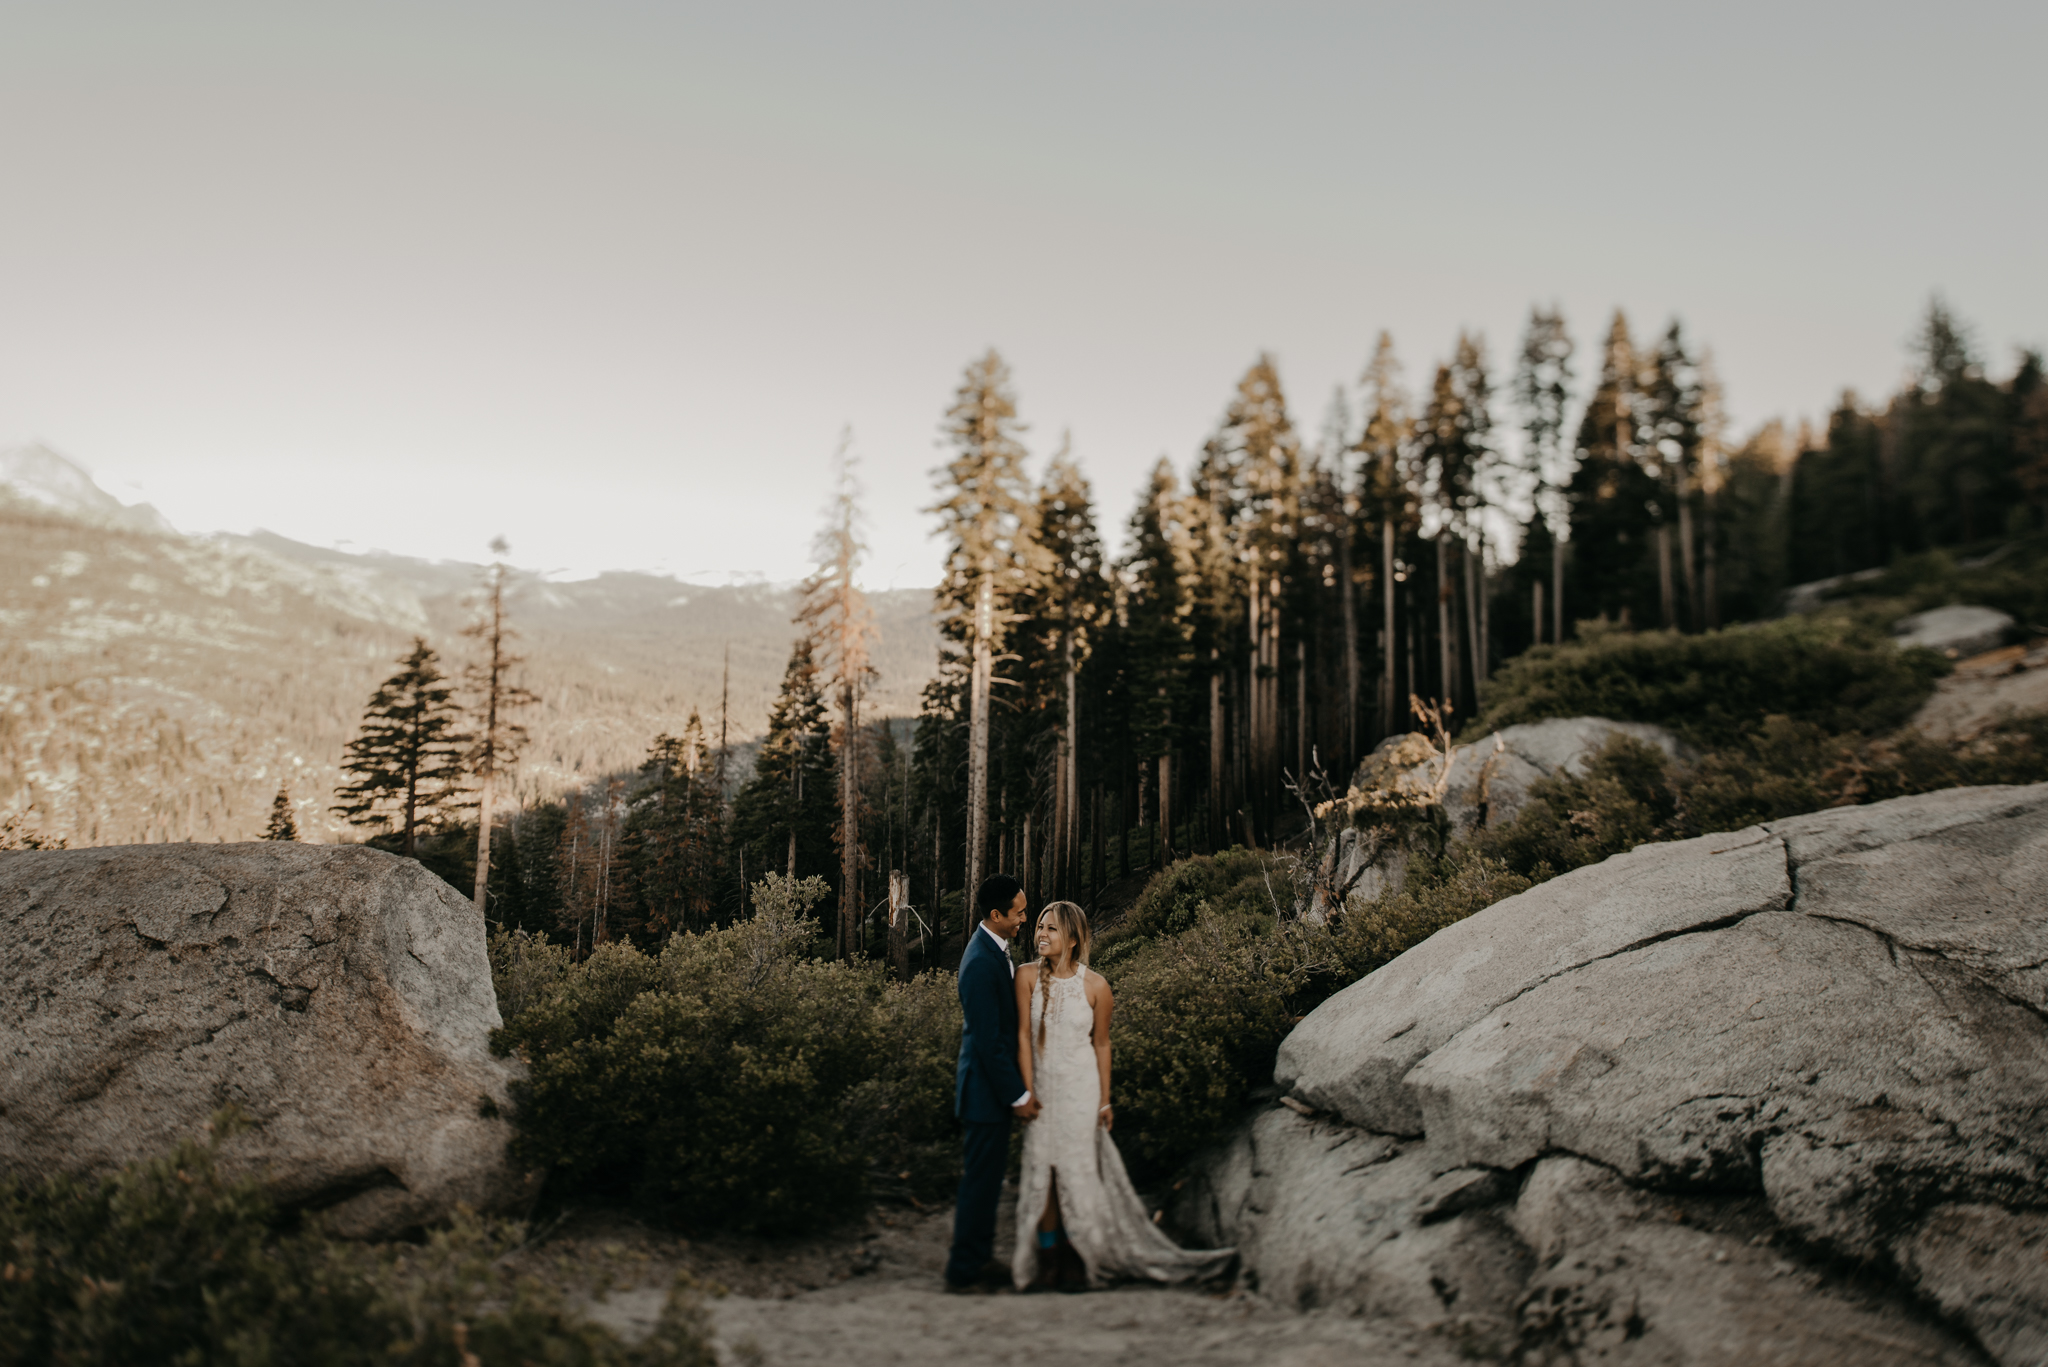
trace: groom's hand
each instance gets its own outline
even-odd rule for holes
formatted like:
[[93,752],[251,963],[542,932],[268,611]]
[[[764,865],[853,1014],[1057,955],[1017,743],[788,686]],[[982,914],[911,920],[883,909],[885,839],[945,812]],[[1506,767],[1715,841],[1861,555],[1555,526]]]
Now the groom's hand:
[[1041,1109],[1039,1102],[1035,1095],[1029,1097],[1022,1103],[1012,1108],[1014,1115],[1023,1120],[1031,1120],[1036,1118]]

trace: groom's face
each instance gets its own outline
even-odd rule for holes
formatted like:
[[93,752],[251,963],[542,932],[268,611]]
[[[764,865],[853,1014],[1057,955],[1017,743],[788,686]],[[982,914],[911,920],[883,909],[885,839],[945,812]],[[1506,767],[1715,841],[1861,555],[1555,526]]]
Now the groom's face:
[[1006,940],[1012,938],[1024,924],[1026,917],[1026,895],[1020,891],[1007,910],[991,911],[988,916],[988,923],[998,936]]

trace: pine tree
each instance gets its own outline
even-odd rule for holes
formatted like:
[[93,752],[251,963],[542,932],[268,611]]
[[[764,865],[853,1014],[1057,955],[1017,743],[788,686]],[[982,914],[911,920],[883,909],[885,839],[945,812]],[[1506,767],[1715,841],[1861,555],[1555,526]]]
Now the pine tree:
[[1035,510],[1024,468],[1025,452],[1007,365],[993,349],[969,365],[941,430],[955,454],[940,474],[941,500],[928,510],[939,515],[949,545],[944,573],[936,594],[943,644],[940,671],[950,680],[964,673],[967,776],[966,886],[969,896],[982,880],[990,834],[991,695],[996,658],[1011,625],[1013,600],[1028,587],[1034,563],[1033,519]]
[[1191,712],[1192,625],[1194,558],[1186,505],[1171,465],[1163,459],[1156,466],[1129,524],[1128,549],[1118,569],[1124,589],[1121,613],[1124,625],[1119,649],[1122,710],[1132,756],[1147,772],[1163,843],[1171,847],[1172,756],[1175,748],[1175,719]]
[[825,874],[831,862],[831,833],[835,827],[837,780],[830,740],[828,713],[812,638],[806,633],[796,638],[751,776],[733,799],[732,826],[735,844],[747,861],[750,872],[781,869],[791,878]]
[[[631,896],[637,912],[632,927],[644,941],[658,945],[672,932],[702,929],[717,922],[728,884],[727,814],[719,767],[699,715],[693,710],[680,737],[662,734],[654,739],[640,771],[645,783],[628,805],[621,794],[611,795],[603,812],[615,822],[619,861],[630,871]],[[587,865],[595,878],[611,854],[605,826],[589,822]],[[607,875],[599,885],[605,894],[593,924],[604,925],[609,908],[621,901],[617,880]]]
[[1658,490],[1656,480],[1643,468],[1638,426],[1642,404],[1638,375],[1640,363],[1623,314],[1617,310],[1605,345],[1600,376],[1581,421],[1576,447],[1578,463],[1564,490],[1569,511],[1574,575],[1568,586],[1578,609],[1610,620],[1638,626],[1655,615],[1652,514]]
[[1401,540],[1419,526],[1420,504],[1412,468],[1413,421],[1400,382],[1400,368],[1390,334],[1382,330],[1361,383],[1366,419],[1357,443],[1359,516],[1376,530],[1380,556],[1377,578],[1381,597],[1381,675],[1378,688],[1378,729],[1382,735],[1393,733],[1406,716],[1405,691],[1398,687],[1400,620],[1397,590],[1407,577],[1400,554]]
[[1243,719],[1250,796],[1258,838],[1272,840],[1278,812],[1282,762],[1283,639],[1294,626],[1288,604],[1298,598],[1302,469],[1299,447],[1274,363],[1263,353],[1245,373],[1216,433],[1206,443],[1195,472],[1194,488],[1221,530],[1240,574],[1237,596],[1247,633]]
[[514,711],[538,702],[537,695],[510,682],[510,669],[524,661],[507,649],[516,634],[505,622],[505,593],[510,570],[503,558],[510,548],[502,536],[491,541],[494,562],[485,569],[476,618],[463,633],[481,644],[484,657],[468,666],[467,681],[476,698],[476,713],[481,725],[468,761],[478,781],[479,826],[473,899],[480,913],[484,911],[490,875],[495,788],[499,774],[513,766],[527,737],[524,728],[511,719]]
[[[1560,310],[1532,308],[1514,383],[1515,397],[1523,418],[1523,458],[1535,516],[1543,521],[1544,540],[1550,549],[1548,610],[1551,640],[1561,636],[1563,605],[1564,534],[1568,523],[1563,491],[1569,475],[1569,455],[1564,446],[1564,430],[1571,397],[1573,345]],[[1541,643],[1545,634],[1544,612],[1534,612],[1532,643]],[[1540,588],[1543,581],[1532,572],[1531,577]]]
[[267,841],[296,842],[299,838],[293,803],[287,785],[281,784],[272,805],[267,825],[262,839]]
[[1071,443],[1064,438],[1041,483],[1034,522],[1037,546],[1036,569],[1015,607],[1020,619],[1014,639],[1024,694],[1021,710],[1054,738],[1046,807],[1050,819],[1046,843],[1052,896],[1069,898],[1076,891],[1079,866],[1079,747],[1080,671],[1090,658],[1110,607],[1110,587],[1088,482],[1071,455]]
[[[1477,627],[1479,604],[1469,556],[1479,553],[1482,472],[1489,453],[1490,389],[1479,340],[1461,332],[1453,361],[1439,366],[1429,402],[1416,434],[1415,457],[1426,481],[1431,507],[1431,534],[1436,543],[1438,582],[1438,684],[1441,697],[1463,703],[1473,695],[1485,662]],[[1468,690],[1462,684],[1455,579],[1451,564],[1454,548],[1466,573],[1465,606],[1474,689]]]
[[861,698],[876,674],[869,662],[869,644],[875,630],[867,601],[856,580],[864,550],[858,503],[860,490],[850,453],[851,433],[844,435],[835,463],[836,487],[825,524],[814,544],[815,571],[802,587],[802,602],[797,619],[818,643],[821,666],[839,719],[834,731],[839,783],[839,816],[836,838],[840,853],[837,941],[840,958],[852,958],[858,951],[863,900],[860,875],[866,862],[861,835],[863,789],[860,766],[867,740],[859,721]]
[[[1680,325],[1674,320],[1643,373],[1641,425],[1645,462],[1657,487],[1653,515],[1661,624],[1668,630],[1699,623],[1698,576],[1694,555],[1693,505],[1697,497],[1702,414],[1700,385],[1696,367],[1685,346]],[[1680,612],[1681,587],[1687,608]]]
[[358,736],[347,745],[341,770],[351,778],[337,790],[333,811],[357,826],[398,824],[406,856],[416,855],[418,830],[462,803],[465,750],[470,740],[461,731],[453,689],[439,670],[437,654],[418,637],[411,651],[400,660],[401,669],[376,690],[369,702]]

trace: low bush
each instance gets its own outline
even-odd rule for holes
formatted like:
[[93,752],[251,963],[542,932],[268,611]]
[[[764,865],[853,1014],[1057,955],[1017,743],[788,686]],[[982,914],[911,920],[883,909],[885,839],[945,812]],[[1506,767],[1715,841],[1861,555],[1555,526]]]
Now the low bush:
[[1291,1022],[1290,1000],[1312,969],[1306,937],[1279,929],[1270,916],[1202,909],[1189,927],[1162,939],[1125,942],[1143,947],[1111,971],[1116,1008],[1112,1018],[1112,1098],[1118,1114],[1117,1138],[1143,1174],[1167,1171],[1193,1154],[1239,1114],[1248,1091],[1270,1080],[1275,1051]]
[[[799,1229],[851,1214],[882,1184],[935,1195],[957,1178],[950,1102],[960,1023],[949,976],[892,984],[879,964],[826,961],[803,913],[826,891],[821,879],[795,884],[772,874],[755,887],[755,915],[728,928],[674,935],[657,957],[625,944],[608,944],[561,974],[509,1018],[494,1044],[527,1060],[530,1073],[517,1090],[518,1156],[550,1171],[562,1190],[595,1192],[659,1208],[680,1225],[770,1232]],[[493,954],[510,980],[499,987],[505,1002],[540,975],[531,948],[501,934]]]
[[1190,1157],[1238,1116],[1248,1094],[1270,1081],[1276,1050],[1292,1025],[1322,1000],[1448,924],[1531,885],[1497,859],[1467,854],[1461,847],[1440,858],[1416,856],[1402,890],[1377,900],[1355,899],[1342,915],[1320,924],[1299,917],[1301,871],[1292,857],[1239,849],[1180,861],[1155,877],[1128,919],[1107,936],[1113,952],[1095,959],[1115,991],[1113,1082],[1121,1141],[1142,1175],[1159,1177]]
[[1664,632],[1596,632],[1564,645],[1536,647],[1505,663],[1483,691],[1481,713],[1466,733],[1471,738],[1511,724],[1583,715],[1662,724],[1704,749],[1737,745],[1773,714],[1818,727],[1830,734],[1874,734],[1898,727],[1929,695],[1949,665],[1931,650],[1898,648],[1881,630],[1847,617],[1789,619],[1693,635]]
[[208,1142],[187,1141],[166,1155],[97,1179],[58,1176],[36,1183],[0,1182],[0,1361],[94,1367],[163,1363],[207,1367],[351,1367],[390,1364],[448,1367],[523,1362],[600,1367],[712,1367],[705,1317],[685,1286],[673,1290],[654,1336],[634,1347],[571,1313],[557,1290],[503,1272],[500,1259],[523,1238],[523,1228],[464,1216],[420,1245],[375,1246],[329,1240],[278,1215],[253,1180],[229,1180],[216,1167],[216,1147],[233,1122],[223,1115]]
[[1979,604],[2009,612],[2026,632],[2048,634],[2048,538],[2037,535],[2016,540],[1973,559],[1957,560],[1948,550],[1934,550],[1900,558],[1873,580],[1843,585],[1833,603],[1853,611],[1867,604],[1873,609],[1871,616],[1886,625],[1897,616],[1950,604]]

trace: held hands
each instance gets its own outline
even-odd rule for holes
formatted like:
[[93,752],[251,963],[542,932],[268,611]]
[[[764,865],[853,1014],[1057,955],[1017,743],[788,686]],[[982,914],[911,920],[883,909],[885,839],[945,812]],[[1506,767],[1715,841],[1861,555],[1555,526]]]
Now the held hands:
[[1031,1095],[1022,1103],[1012,1108],[1014,1116],[1027,1121],[1035,1119],[1041,1111],[1041,1106],[1036,1096]]

